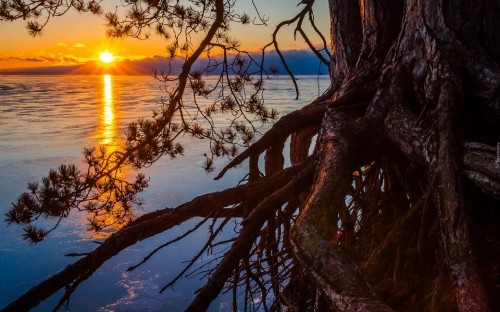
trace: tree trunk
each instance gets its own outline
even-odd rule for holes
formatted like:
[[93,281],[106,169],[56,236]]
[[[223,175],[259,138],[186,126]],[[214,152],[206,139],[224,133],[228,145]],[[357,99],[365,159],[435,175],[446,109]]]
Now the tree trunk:
[[[464,199],[468,187],[477,188],[487,195],[489,203],[498,205],[499,170],[494,168],[494,146],[499,137],[500,118],[500,86],[498,61],[500,38],[494,33],[500,24],[500,19],[492,12],[499,7],[498,1],[445,1],[417,0],[395,1],[352,1],[330,0],[332,27],[332,85],[336,91],[322,124],[320,158],[311,192],[294,230],[293,241],[296,258],[335,311],[384,311],[392,308],[421,310],[447,304],[446,298],[427,302],[424,295],[445,290],[455,298],[453,311],[489,311],[495,291],[498,297],[498,287],[485,286],[477,261],[469,218],[469,214],[481,214],[477,207],[468,207]],[[386,172],[379,170],[386,184],[379,184],[380,195],[367,192],[369,178],[356,179],[363,171],[355,169],[374,163],[380,168],[391,167],[397,174],[391,179],[398,179],[409,201],[408,206],[401,201],[387,226],[400,235],[391,236],[390,240],[359,237],[370,228],[383,226],[382,220],[368,214],[388,214],[388,198],[394,198]],[[374,83],[376,87],[371,97],[360,101],[341,101],[349,93],[361,93]],[[418,261],[412,255],[414,249],[422,250],[420,244],[432,245],[434,241],[439,247],[437,254],[424,253]],[[429,213],[439,220],[421,222],[415,236],[411,219],[428,217]],[[438,285],[427,290],[409,288],[410,283]],[[446,266],[451,278],[443,280],[438,267]],[[371,135],[355,126],[362,118]],[[423,261],[434,263],[423,273]],[[425,187],[437,179],[438,188]],[[481,152],[473,150],[472,146],[483,147]],[[482,156],[471,160],[476,151]],[[450,287],[441,286],[451,280]],[[405,267],[403,276],[398,267]],[[355,190],[347,191],[351,184]],[[374,254],[368,247],[375,248]],[[468,171],[474,167],[474,174]]]

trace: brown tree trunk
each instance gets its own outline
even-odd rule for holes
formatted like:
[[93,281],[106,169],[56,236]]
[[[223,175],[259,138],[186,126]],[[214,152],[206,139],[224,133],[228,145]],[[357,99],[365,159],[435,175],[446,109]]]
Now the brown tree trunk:
[[[352,1],[330,0],[332,27],[332,83],[336,91],[320,132],[321,147],[320,160],[311,192],[294,230],[293,242],[296,258],[336,311],[365,311],[405,309],[420,296],[420,309],[433,305],[423,298],[424,290],[397,289],[399,283],[418,283],[421,287],[436,280],[435,292],[442,291],[443,278],[438,275],[440,265],[447,267],[451,283],[448,294],[455,298],[453,311],[489,311],[492,298],[491,287],[485,288],[473,243],[469,214],[477,214],[476,207],[467,207],[464,199],[465,179],[489,196],[489,201],[498,203],[498,170],[493,170],[494,156],[493,146],[499,138],[500,86],[498,61],[500,42],[495,32],[500,24],[500,19],[491,11],[499,6],[496,1],[445,1],[417,0],[395,1]],[[366,190],[367,179],[355,180],[352,173],[356,168],[369,165],[373,161],[383,168],[383,161],[395,169],[409,199],[409,207],[396,207],[400,212],[393,216],[394,231],[399,237],[391,236],[390,241],[371,239],[377,253],[371,252],[354,239],[341,241],[334,237],[337,226],[359,217],[363,222],[354,227],[354,238],[365,228],[380,226],[368,212],[367,204],[381,215],[386,208],[384,198],[391,197],[389,185],[379,188],[383,191],[376,201],[367,199],[376,196]],[[423,264],[411,258],[414,242],[422,241],[423,235],[440,246],[437,255],[424,254],[425,261],[432,261],[432,274],[420,272]],[[341,101],[346,94],[354,92],[360,93],[373,83],[376,89],[368,99],[357,101]],[[430,213],[440,220],[421,222],[418,236],[410,231],[411,218]],[[354,129],[361,117],[377,137]],[[347,188],[351,183],[355,187],[347,218],[342,216],[349,201]],[[472,160],[473,146],[483,146],[481,156]],[[369,147],[374,143],[385,150],[386,159]],[[438,180],[438,188],[426,187],[436,176]],[[401,274],[396,268],[403,266],[412,273]],[[403,159],[387,154],[393,148],[392,153],[399,153]],[[360,265],[368,275],[359,274]],[[341,234],[345,236],[347,229],[341,226]],[[359,260],[351,264],[347,258]],[[338,125],[329,128],[327,122]],[[475,175],[468,171],[475,167]],[[447,299],[439,298],[442,305]],[[351,130],[334,130],[338,127]],[[409,209],[411,214],[401,213]],[[428,274],[425,279],[418,276]]]

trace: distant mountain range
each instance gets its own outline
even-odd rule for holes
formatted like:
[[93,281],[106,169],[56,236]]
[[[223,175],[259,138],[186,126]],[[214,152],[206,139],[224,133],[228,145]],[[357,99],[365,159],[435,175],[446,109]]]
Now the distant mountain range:
[[[162,73],[178,74],[180,72],[183,60],[179,58],[172,59],[169,65],[169,59],[161,56],[153,56],[153,57],[136,60],[131,60],[127,59],[116,62],[110,66],[104,66],[98,61],[89,62],[84,64],[68,66],[57,66],[37,67],[13,69],[0,69],[0,75],[26,74],[29,75],[62,75],[66,74],[99,75],[103,74],[122,75],[148,75],[155,72]],[[307,50],[288,50],[283,52],[284,57],[290,69],[294,75],[307,75],[328,74],[328,70],[326,66],[320,62],[312,52]],[[264,67],[267,71],[271,68],[277,69],[276,75],[286,74],[285,69],[275,50],[266,53]],[[211,61],[205,58],[200,58],[193,67],[193,70],[201,70],[207,68],[207,65],[220,62],[222,57],[214,57]],[[249,55],[260,64],[262,55],[259,53],[253,53]],[[259,68],[253,63],[248,69],[249,72],[255,72]],[[215,68],[209,73],[213,75],[220,74],[221,68]],[[232,55],[228,56],[230,63],[236,58]],[[248,67],[248,61],[244,64]],[[250,57],[246,56],[247,61]]]

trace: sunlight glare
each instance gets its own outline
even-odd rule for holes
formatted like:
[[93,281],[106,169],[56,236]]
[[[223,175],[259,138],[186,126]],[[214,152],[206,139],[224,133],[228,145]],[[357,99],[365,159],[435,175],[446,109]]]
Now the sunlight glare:
[[106,50],[106,51],[100,53],[99,58],[102,62],[107,64],[108,63],[112,62],[114,59],[114,58],[113,54],[112,54]]

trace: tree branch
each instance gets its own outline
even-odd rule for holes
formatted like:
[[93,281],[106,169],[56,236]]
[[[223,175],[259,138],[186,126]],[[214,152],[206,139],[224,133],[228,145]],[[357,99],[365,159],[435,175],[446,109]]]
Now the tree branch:
[[242,224],[243,226],[236,240],[207,282],[199,292],[194,300],[186,310],[188,312],[203,311],[207,310],[210,303],[215,299],[222,289],[226,281],[228,280],[241,259],[247,256],[255,240],[259,235],[260,229],[272,213],[275,213],[275,209],[283,204],[289,199],[306,187],[312,180],[315,163],[309,162],[306,167],[294,177],[288,180],[289,182],[269,196],[256,206]]
[[272,145],[275,141],[284,139],[294,132],[299,130],[316,124],[320,122],[327,107],[328,101],[333,95],[333,90],[330,90],[306,106],[296,111],[290,113],[280,118],[264,135],[251,145],[244,151],[227,164],[215,178],[217,180],[224,176],[225,173],[230,169],[238,165],[251,155],[259,155]]
[[259,182],[242,185],[222,191],[200,196],[189,202],[172,209],[167,208],[143,215],[109,237],[95,250],[75,263],[68,266],[60,272],[38,284],[3,309],[2,311],[20,311],[32,308],[62,288],[71,285],[76,281],[81,282],[81,276],[88,277],[106,261],[127,247],[147,238],[163,232],[194,217],[242,217],[242,211],[223,208],[247,199],[266,195],[281,187],[295,175],[314,162],[314,157],[310,157],[307,161],[292,167],[285,169],[274,175],[260,179]]

